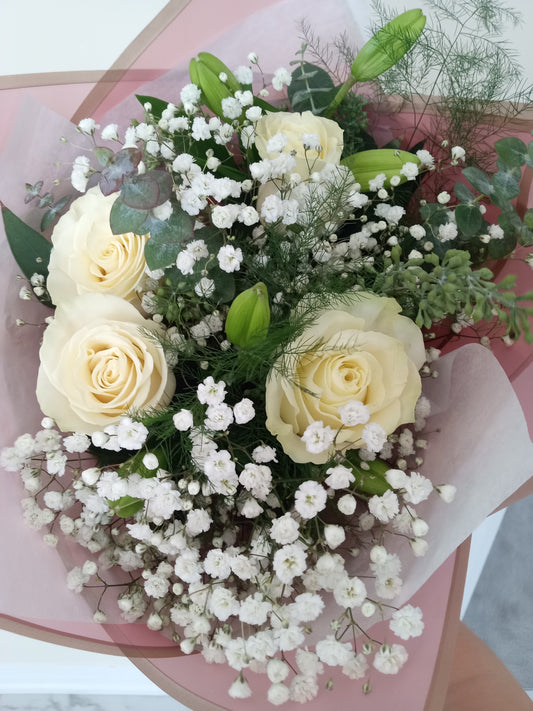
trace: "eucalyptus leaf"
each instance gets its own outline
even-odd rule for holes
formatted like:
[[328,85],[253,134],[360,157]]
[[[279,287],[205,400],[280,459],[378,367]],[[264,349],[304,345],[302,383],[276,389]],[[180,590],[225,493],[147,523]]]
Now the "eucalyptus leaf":
[[101,166],[106,167],[115,154],[110,148],[96,146],[93,150],[94,154]]
[[125,178],[121,188],[121,198],[124,204],[132,208],[140,210],[149,210],[166,202],[171,197],[173,184],[172,179],[169,173],[162,171],[150,171],[143,174]]
[[287,89],[289,99],[295,111],[302,112],[307,110],[311,111],[315,114],[319,114],[327,108],[330,104],[335,95],[336,91],[333,81],[328,73],[322,68],[307,62],[302,62],[292,73],[292,77],[291,82]]
[[519,243],[524,246],[533,246],[533,230],[526,225],[522,225],[518,239]]
[[494,147],[497,153],[508,165],[513,166],[520,167],[524,165],[526,156],[528,151],[527,147],[521,139],[514,137],[506,137],[496,141]]
[[478,168],[474,166],[469,166],[461,170],[464,176],[473,187],[481,193],[487,195],[492,195],[493,189],[489,176]]
[[43,232],[47,230],[53,223],[57,216],[57,209],[51,208],[44,213],[40,224],[40,228]]
[[117,152],[102,171],[100,175],[99,185],[101,190],[104,195],[109,195],[116,192],[120,189],[125,177],[136,174],[138,165],[142,158],[142,152],[136,148],[124,148]]
[[512,173],[503,172],[499,172],[494,174],[492,181],[494,192],[509,200],[517,197],[520,193],[520,186]]
[[44,236],[26,224],[6,207],[2,205],[2,213],[7,239],[13,256],[24,275],[29,279],[36,273],[48,277],[48,266],[52,245]]
[[43,181],[41,180],[33,185],[26,182],[25,186],[27,193],[24,200],[24,203],[27,204],[33,200],[37,196],[38,196],[43,186]]
[[474,201],[475,197],[473,193],[469,190],[467,186],[460,182],[456,182],[454,186],[454,192],[457,198],[463,203],[469,203]]
[[146,234],[147,230],[143,228],[149,214],[149,210],[141,210],[129,207],[122,200],[120,195],[112,205],[110,215],[110,226],[113,234],[125,234],[129,233],[142,234]]
[[483,222],[483,218],[478,205],[473,205],[459,204],[455,210],[455,217],[458,230],[467,237],[471,237],[478,234]]
[[47,207],[52,205],[53,203],[53,197],[52,193],[48,192],[44,196],[40,197],[38,204],[38,207],[41,208]]
[[182,210],[179,206],[175,206],[172,215],[165,222],[149,216],[145,224],[150,235],[145,247],[145,256],[148,267],[152,270],[164,268],[175,262],[184,241],[191,238],[194,234],[194,225],[195,219]]
[[506,212],[502,212],[498,217],[498,223],[505,233],[503,239],[494,239],[489,242],[489,255],[493,258],[499,259],[504,257],[512,251],[516,245],[517,239],[520,234],[522,226],[522,222],[514,207]]

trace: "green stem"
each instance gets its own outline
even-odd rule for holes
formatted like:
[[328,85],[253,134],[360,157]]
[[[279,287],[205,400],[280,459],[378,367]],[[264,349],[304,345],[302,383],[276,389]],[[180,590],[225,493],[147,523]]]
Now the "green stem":
[[330,118],[350,90],[356,83],[356,79],[351,75],[350,75],[343,84],[338,91],[328,108],[324,115],[326,118]]

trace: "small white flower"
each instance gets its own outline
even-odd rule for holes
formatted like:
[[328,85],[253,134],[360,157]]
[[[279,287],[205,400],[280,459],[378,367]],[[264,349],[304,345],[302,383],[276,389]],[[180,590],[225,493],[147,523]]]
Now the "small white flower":
[[451,197],[449,193],[445,191],[443,191],[437,195],[437,201],[441,204],[443,205],[448,203],[449,202]]
[[353,680],[361,679],[366,676],[368,668],[368,662],[366,656],[363,654],[359,653],[353,655],[343,667],[342,671],[344,675]]
[[235,421],[238,424],[244,424],[250,421],[254,418],[255,414],[253,403],[250,399],[244,397],[241,401],[234,405],[233,410]]
[[414,180],[418,176],[419,172],[418,164],[411,162],[405,162],[400,170],[400,174],[405,176],[409,180]]
[[231,245],[226,245],[221,247],[217,255],[217,259],[220,267],[224,272],[230,273],[239,270],[243,259],[243,255],[240,248],[236,248]]
[[278,68],[275,72],[272,80],[272,84],[273,88],[277,91],[281,91],[283,88],[283,86],[289,86],[291,82],[292,77],[290,73],[287,69],[283,68]]
[[276,451],[273,447],[265,445],[260,445],[255,448],[252,452],[252,456],[253,460],[257,463],[267,463],[272,461],[277,462]]
[[152,209],[152,213],[153,217],[161,221],[166,221],[172,215],[173,209],[171,202],[168,200],[162,204],[157,206]]
[[226,394],[225,385],[224,381],[215,382],[212,376],[208,376],[203,382],[198,385],[197,390],[197,395],[199,402],[203,404],[214,405],[223,402]]
[[365,584],[357,577],[352,577],[344,576],[335,586],[333,592],[335,600],[339,606],[346,608],[358,607],[362,605],[367,595]]
[[374,422],[370,422],[363,428],[362,439],[367,449],[372,452],[379,452],[385,443],[387,439],[386,433],[382,426]]
[[173,415],[173,421],[174,425],[178,431],[186,431],[190,429],[193,425],[193,416],[191,411],[186,409],[181,409],[179,412]]
[[438,235],[441,242],[447,242],[452,240],[456,238],[458,233],[457,226],[452,222],[450,222],[445,224],[439,225],[438,231]]
[[434,165],[434,158],[429,151],[425,150],[417,150],[416,155],[421,162],[423,166],[430,167]]
[[433,490],[433,486],[430,480],[417,472],[411,472],[410,476],[406,478],[402,486],[405,490],[404,499],[407,502],[415,505],[427,499]]
[[345,541],[346,535],[344,530],[341,526],[333,524],[329,524],[324,527],[324,534],[325,540],[327,544],[330,549],[335,549]]
[[390,645],[383,644],[374,657],[373,666],[379,671],[384,674],[397,674],[398,672],[407,660],[408,656],[407,652],[403,646],[395,644]]
[[337,432],[328,426],[324,426],[322,421],[317,421],[309,424],[301,438],[305,445],[307,451],[314,454],[320,453],[328,450],[334,440]]
[[288,511],[282,516],[272,521],[270,532],[270,537],[276,542],[282,545],[293,543],[299,538],[299,524]]
[[186,250],[181,250],[178,254],[176,260],[176,265],[180,272],[184,275],[188,275],[193,273],[194,266],[195,262],[194,258],[192,254]]
[[465,151],[462,147],[458,146],[454,146],[451,150],[452,165],[456,165],[460,161],[464,161],[466,155]]
[[440,485],[435,487],[439,495],[446,503],[450,503],[454,500],[456,493],[456,487],[452,485]]
[[326,471],[327,477],[324,483],[329,487],[335,489],[344,489],[349,487],[352,482],[354,482],[355,478],[352,470],[342,465],[337,465],[337,466],[328,468]]
[[382,496],[373,495],[369,500],[368,505],[370,513],[382,523],[388,523],[399,511],[399,505],[398,498],[394,492],[388,489]]
[[342,423],[347,426],[353,426],[361,424],[366,424],[370,418],[370,413],[367,407],[361,402],[357,400],[352,400],[337,409],[338,410]]
[[228,692],[230,697],[234,698],[239,699],[249,698],[252,694],[251,689],[245,677],[241,674],[233,683],[230,688]]
[[291,584],[294,578],[303,574],[306,569],[306,554],[300,545],[293,544],[291,545],[285,545],[274,554],[273,565],[274,570],[280,581],[286,584]]
[[424,624],[422,620],[422,610],[418,607],[414,607],[411,605],[405,605],[404,607],[394,612],[390,621],[389,626],[391,630],[397,636],[404,640],[414,637],[419,637],[422,633],[424,628]]
[[325,488],[315,481],[309,480],[301,484],[295,492],[295,509],[304,519],[312,519],[317,513],[325,508],[327,500],[327,494]]
[[319,641],[316,645],[316,653],[321,661],[331,666],[343,666],[349,662],[353,653],[350,642],[341,642],[335,639],[334,635],[330,635],[324,639]]
[[205,426],[209,429],[217,431],[225,431],[234,420],[233,411],[231,407],[224,403],[217,403],[208,406],[206,413]]
[[338,500],[337,505],[338,510],[345,515],[350,516],[355,512],[357,503],[355,497],[350,494],[345,494]]

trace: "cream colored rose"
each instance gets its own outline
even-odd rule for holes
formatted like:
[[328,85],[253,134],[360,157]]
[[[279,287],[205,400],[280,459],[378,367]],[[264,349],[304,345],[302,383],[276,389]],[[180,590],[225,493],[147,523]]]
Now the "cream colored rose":
[[61,430],[91,433],[118,422],[123,414],[168,405],[175,389],[175,379],[166,362],[163,350],[157,341],[142,331],[159,332],[156,324],[143,318],[133,305],[114,295],[84,294],[57,308],[53,320],[45,331],[40,352],[40,366],[36,391],[39,404],[44,414],[53,418]]
[[53,303],[57,306],[64,304],[77,295],[85,293],[110,293],[132,302],[136,297],[135,289],[145,269],[144,249],[148,236],[130,233],[118,235],[112,234],[109,223],[110,212],[117,195],[104,196],[96,186],[73,202],[67,213],[61,217],[52,233],[53,248],[51,252],[47,285]]
[[[300,174],[304,179],[309,176],[310,171],[320,171],[326,163],[339,163],[343,147],[343,131],[335,121],[314,115],[310,110],[302,113],[276,112],[267,114],[258,120],[255,126],[255,143],[261,159],[273,159],[280,153],[268,152],[267,147],[268,140],[277,134],[283,134],[288,140],[282,151],[294,153],[296,160],[294,171]],[[314,150],[305,151],[302,137],[306,134],[313,134],[318,137],[321,149],[319,153]]]
[[289,354],[274,366],[268,378],[266,388],[267,429],[277,437],[286,454],[297,462],[325,463],[332,452],[312,454],[307,451],[301,437],[310,423],[318,421],[338,432],[334,446],[338,451],[362,447],[361,435],[364,425],[343,426],[338,408],[353,400],[361,401],[370,411],[370,421],[380,424],[388,435],[400,425],[413,421],[415,406],[422,390],[419,370],[426,359],[421,331],[411,320],[398,314],[401,309],[396,300],[356,291],[333,308],[319,313],[313,325],[289,347]]

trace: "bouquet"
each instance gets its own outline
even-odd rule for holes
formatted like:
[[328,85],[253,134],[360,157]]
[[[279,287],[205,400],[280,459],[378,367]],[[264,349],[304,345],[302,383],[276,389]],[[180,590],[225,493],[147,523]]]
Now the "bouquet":
[[[498,415],[490,424],[499,434],[516,426],[516,414],[507,410],[505,385],[483,346],[470,346],[459,357],[439,358],[441,345],[469,327],[486,346],[493,337],[510,346],[521,337],[530,344],[531,293],[515,293],[513,276],[497,279],[487,264],[533,243],[532,218],[515,210],[522,166],[533,167],[533,145],[511,136],[495,142],[496,172],[471,164],[463,146],[450,142],[376,145],[367,113],[368,98],[353,91],[404,62],[420,40],[427,20],[419,9],[392,18],[349,62],[341,79],[304,44],[292,69],[281,67],[267,77],[256,53],[232,70],[216,55],[204,51],[190,61],[190,79],[171,100],[138,94],[144,116],[125,125],[82,119],[76,129],[85,146],[72,161],[70,192],[57,197],[40,181],[26,185],[27,204],[44,209],[40,229],[36,231],[5,207],[2,213],[11,252],[28,280],[19,295],[52,307],[40,346],[36,397],[44,416],[38,433],[23,434],[0,454],[3,468],[20,473],[27,494],[22,502],[25,520],[53,547],[63,535],[86,551],[65,579],[70,591],[87,594],[98,624],[120,617],[168,636],[182,655],[201,653],[207,663],[227,664],[235,673],[228,694],[242,699],[252,695],[251,673],[266,673],[271,704],[311,701],[329,685],[330,668],[338,668],[369,694],[376,673],[397,674],[409,657],[404,641],[423,634],[423,611],[408,600],[472,528],[476,474],[466,485],[457,474],[476,466],[483,477],[484,459],[471,447],[476,435],[492,437],[486,422],[466,430],[480,404],[473,394],[481,380],[490,379]],[[457,487],[465,498],[444,545],[440,539]],[[449,389],[468,394],[459,413],[441,415]],[[525,478],[520,471],[501,491],[501,500]],[[452,446],[455,470],[447,475],[445,450]],[[524,451],[522,427],[516,453]]]

